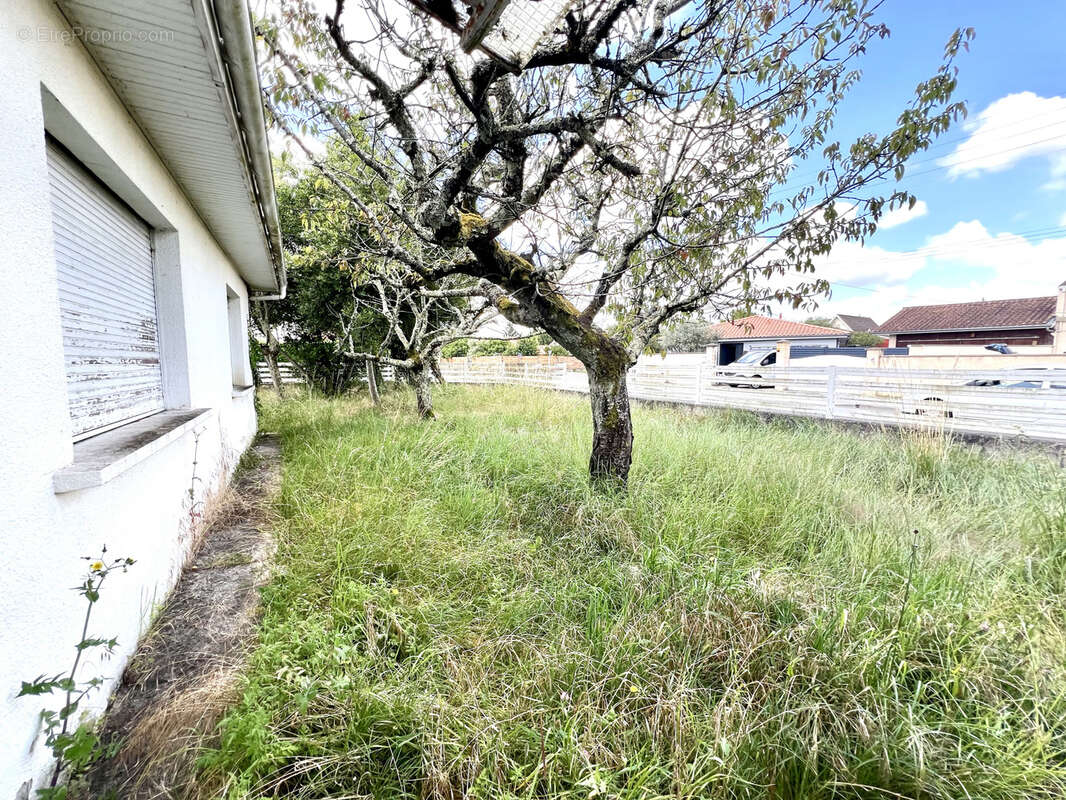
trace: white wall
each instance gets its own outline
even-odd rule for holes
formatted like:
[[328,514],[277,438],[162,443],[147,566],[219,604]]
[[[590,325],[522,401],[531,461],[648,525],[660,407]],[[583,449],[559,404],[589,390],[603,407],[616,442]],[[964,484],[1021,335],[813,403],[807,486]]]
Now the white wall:
[[[816,338],[812,339],[789,339],[793,347],[809,346],[812,347],[837,347],[837,344],[840,339],[834,338]],[[759,340],[745,342],[743,348],[744,353],[749,352],[754,350],[767,351],[776,349],[778,340]]]
[[[909,345],[909,351],[911,355],[933,355],[937,356],[952,355],[979,356],[996,354],[986,349],[983,345]],[[1012,345],[1010,347],[1015,353],[1023,355],[1038,355],[1051,354],[1055,351],[1052,345]]]
[[[89,660],[82,674],[117,678],[149,620],[181,572],[204,494],[219,487],[255,432],[252,395],[233,398],[226,286],[238,294],[247,314],[247,288],[79,43],[48,38],[47,32],[67,29],[64,20],[47,0],[5,0],[0,16],[0,210],[0,382],[0,523],[5,577],[0,595],[0,715],[0,800],[14,798],[22,785],[45,771],[49,758],[37,736],[42,698],[14,699],[21,681],[70,668],[84,601],[68,588],[77,585],[86,567],[80,556],[95,555],[105,543],[110,554],[138,559],[128,574],[109,577],[89,632],[119,638],[119,652],[109,661]],[[161,235],[162,251],[177,249],[166,285],[181,292],[160,299],[160,335],[164,343],[168,404],[215,409],[203,425],[102,487],[57,495],[52,487],[52,474],[72,461],[45,152],[42,89],[50,92],[81,129],[121,171],[124,187],[134,186],[139,196],[125,198],[154,225],[163,218],[177,234]],[[194,509],[187,498],[197,437],[199,470]],[[112,683],[94,695],[90,710],[102,708]]]

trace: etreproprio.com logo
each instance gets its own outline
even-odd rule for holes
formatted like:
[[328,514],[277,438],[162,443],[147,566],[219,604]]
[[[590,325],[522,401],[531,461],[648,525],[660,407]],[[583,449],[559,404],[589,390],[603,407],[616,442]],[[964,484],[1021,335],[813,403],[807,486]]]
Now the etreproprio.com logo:
[[116,29],[86,28],[79,26],[68,28],[55,28],[43,26],[21,26],[16,33],[17,40],[24,42],[55,42],[68,44],[77,41],[93,44],[106,44],[130,42],[166,43],[174,40],[174,31],[164,29],[143,29],[121,28]]

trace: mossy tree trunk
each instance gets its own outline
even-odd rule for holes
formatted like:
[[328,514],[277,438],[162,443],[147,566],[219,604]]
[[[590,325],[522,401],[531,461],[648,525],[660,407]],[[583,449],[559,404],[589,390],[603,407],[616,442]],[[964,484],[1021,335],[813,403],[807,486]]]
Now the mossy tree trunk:
[[508,291],[486,282],[480,284],[485,296],[510,322],[544,330],[585,366],[588,375],[593,426],[593,441],[589,464],[590,477],[595,483],[606,482],[624,486],[627,481],[632,459],[633,431],[626,376],[636,359],[624,344],[593,324],[596,308],[580,311],[560,292],[547,282],[538,282],[528,262],[494,243],[479,249],[475,242],[471,247],[485,263],[495,263],[497,272],[508,276],[500,281]]
[[427,362],[419,362],[411,372],[411,377],[415,394],[418,414],[421,419],[431,419],[435,418],[433,407],[431,387],[432,383],[432,372]]
[[593,437],[589,469],[591,478],[595,481],[609,480],[622,484],[626,482],[632,461],[633,433],[630,405],[626,383],[626,368],[604,372],[593,367],[587,369],[592,413]]

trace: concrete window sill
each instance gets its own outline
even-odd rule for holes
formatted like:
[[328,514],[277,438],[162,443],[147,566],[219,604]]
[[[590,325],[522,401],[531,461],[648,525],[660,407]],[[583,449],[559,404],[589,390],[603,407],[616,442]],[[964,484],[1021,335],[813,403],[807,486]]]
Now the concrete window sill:
[[212,413],[212,409],[176,409],[158,413],[74,444],[74,462],[53,474],[54,489],[57,494],[70,492],[103,485],[160,450],[206,419]]
[[255,392],[255,385],[242,387],[240,386],[232,386],[231,398],[235,399],[247,396]]

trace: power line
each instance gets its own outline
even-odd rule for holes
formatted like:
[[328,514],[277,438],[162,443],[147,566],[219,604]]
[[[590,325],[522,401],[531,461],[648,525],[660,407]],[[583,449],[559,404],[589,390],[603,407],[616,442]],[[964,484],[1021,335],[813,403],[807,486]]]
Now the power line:
[[[953,168],[1046,143],[1050,142],[1061,141],[1061,146],[1052,152],[1066,149],[1066,135],[1057,135],[1048,138],[1026,141],[1014,146],[985,152],[948,164],[938,164],[947,156],[942,156],[905,163],[908,170],[934,163],[938,166],[916,172],[907,172],[904,178],[911,178]],[[821,170],[791,176],[780,188],[769,193],[769,197],[784,194],[789,194],[816,179]],[[1054,127],[1063,127],[1066,131],[1066,120],[1022,131],[1009,137],[1032,133]],[[965,141],[973,137],[965,137],[956,141]],[[793,188],[789,188],[788,183],[796,184]],[[891,180],[886,177],[878,180]],[[933,150],[935,146],[924,152]]]

